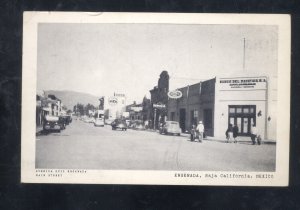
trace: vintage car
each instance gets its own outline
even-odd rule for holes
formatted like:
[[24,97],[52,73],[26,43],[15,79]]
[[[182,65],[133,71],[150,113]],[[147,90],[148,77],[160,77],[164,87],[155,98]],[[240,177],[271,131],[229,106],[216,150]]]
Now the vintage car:
[[59,132],[63,129],[64,129],[65,126],[62,120],[62,119],[57,116],[52,116],[46,115],[48,116],[45,116],[43,124],[43,130],[47,132],[51,131],[55,131]]
[[174,134],[179,136],[181,134],[181,130],[179,126],[179,123],[175,121],[167,121],[160,127],[159,132],[161,134],[171,134],[175,135]]
[[99,126],[104,127],[104,118],[96,118],[94,122],[94,126],[96,127]]
[[65,118],[66,124],[67,125],[69,125],[72,121],[72,117],[69,115],[64,115],[66,116],[62,116]]
[[144,130],[145,128],[142,121],[138,120],[134,122],[133,129],[138,130]]
[[116,130],[119,129],[123,131],[125,130],[126,132],[127,128],[127,125],[125,121],[123,120],[118,119],[114,120],[111,124],[112,128],[112,130]]

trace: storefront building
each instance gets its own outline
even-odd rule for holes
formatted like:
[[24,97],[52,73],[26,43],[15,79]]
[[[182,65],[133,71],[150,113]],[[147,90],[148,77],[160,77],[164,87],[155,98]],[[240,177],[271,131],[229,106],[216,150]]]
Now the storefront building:
[[167,96],[169,89],[169,75],[167,71],[162,71],[162,73],[161,73],[158,81],[158,85],[153,88],[150,92],[151,96],[151,105],[149,115],[148,113],[150,120],[150,124],[149,124],[151,128],[156,129],[158,128],[160,123],[164,121],[167,117],[167,112],[168,94]]
[[257,77],[246,77],[216,78],[178,89],[182,93],[182,97],[178,99],[168,99],[168,119],[178,121],[183,132],[189,130],[192,124],[195,124],[201,120],[204,124],[207,135],[224,138],[226,130],[230,124],[235,124],[239,127],[239,136],[249,136],[253,125],[257,126],[259,133],[263,139],[269,139],[276,140],[276,122],[277,100],[277,85],[276,87],[277,77],[272,77],[261,76]]
[[214,120],[213,116],[214,112],[214,106],[215,84],[215,79],[211,79],[203,82],[198,83],[178,89],[182,94],[182,98],[174,99],[169,98],[168,103],[168,120],[175,121],[179,122],[182,132],[189,132],[193,124],[197,125],[200,120],[204,123],[206,130],[207,135],[213,136],[214,124]]

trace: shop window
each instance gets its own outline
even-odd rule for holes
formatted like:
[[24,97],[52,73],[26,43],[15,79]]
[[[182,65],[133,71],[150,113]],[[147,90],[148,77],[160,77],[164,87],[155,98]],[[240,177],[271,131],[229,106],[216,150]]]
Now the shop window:
[[243,108],[243,113],[249,113],[249,108]]
[[235,108],[229,108],[229,113],[235,113]]
[[198,118],[198,110],[194,110],[194,118]]

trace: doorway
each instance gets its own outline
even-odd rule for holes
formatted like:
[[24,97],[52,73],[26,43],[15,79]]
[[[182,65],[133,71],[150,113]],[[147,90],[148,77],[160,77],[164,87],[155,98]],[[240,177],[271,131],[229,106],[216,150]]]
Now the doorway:
[[256,106],[254,105],[229,105],[229,107],[228,112],[229,110],[228,119],[228,127],[229,125],[229,124],[236,125],[237,125],[238,129],[238,135],[243,136],[250,136],[251,129],[251,125],[254,124],[256,124]]
[[186,110],[184,109],[180,109],[179,113],[180,117],[179,115],[179,121],[180,127],[183,133],[184,131],[185,133],[186,127],[186,123],[185,125],[186,117]]

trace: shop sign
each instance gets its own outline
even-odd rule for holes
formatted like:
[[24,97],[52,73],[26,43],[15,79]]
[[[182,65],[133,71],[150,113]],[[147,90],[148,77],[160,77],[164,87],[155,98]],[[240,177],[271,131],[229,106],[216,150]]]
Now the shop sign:
[[267,87],[267,81],[266,77],[257,77],[249,78],[251,77],[247,77],[243,78],[221,78],[219,81],[219,89],[222,90],[237,90],[256,89],[266,89]]
[[169,98],[176,99],[183,97],[182,96],[182,92],[178,90],[173,90],[175,91],[169,91],[168,94]]
[[164,104],[153,104],[153,107],[156,108],[161,109],[166,108],[166,105]]
[[110,97],[108,100],[109,105],[113,106],[118,104],[118,99],[115,97]]

